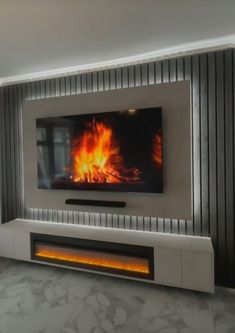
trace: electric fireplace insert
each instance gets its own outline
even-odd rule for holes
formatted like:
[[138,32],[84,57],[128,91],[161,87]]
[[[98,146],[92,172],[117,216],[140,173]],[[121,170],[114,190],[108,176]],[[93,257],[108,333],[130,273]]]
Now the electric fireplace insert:
[[31,242],[31,259],[36,261],[52,263],[70,267],[74,267],[89,270],[109,273],[113,274],[152,280],[154,279],[154,267],[153,248],[144,246],[117,243],[74,238],[59,236],[32,233],[30,234]]
[[140,109],[132,109],[121,111],[87,114],[48,118],[41,118],[36,120],[37,134],[38,178],[38,188],[43,189],[67,189],[109,191],[136,192],[162,193],[163,189],[162,124],[162,113],[160,107]]

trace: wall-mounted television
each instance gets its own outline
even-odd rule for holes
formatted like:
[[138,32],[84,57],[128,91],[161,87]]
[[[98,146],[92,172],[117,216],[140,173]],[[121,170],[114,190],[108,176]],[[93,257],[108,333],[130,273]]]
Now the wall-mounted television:
[[163,165],[162,112],[160,106],[155,108],[133,109],[117,111],[46,118],[36,119],[37,138],[38,188],[43,189],[66,189],[100,191],[163,193]]

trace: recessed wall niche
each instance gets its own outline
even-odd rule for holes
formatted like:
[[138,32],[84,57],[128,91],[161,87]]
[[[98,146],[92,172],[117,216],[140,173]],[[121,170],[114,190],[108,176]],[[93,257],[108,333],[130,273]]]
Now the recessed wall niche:
[[[26,208],[39,208],[73,210],[151,216],[166,218],[191,219],[191,135],[190,126],[191,122],[190,99],[190,81],[181,81],[183,82],[168,83],[143,87],[113,90],[113,91],[91,93],[25,102],[23,109],[23,133],[24,155],[24,183]],[[42,189],[38,187],[37,152],[36,119],[76,115],[84,115],[94,113],[102,113],[132,109],[157,108],[161,107],[162,113],[163,161],[163,193],[142,193],[92,191],[51,189]],[[69,198],[95,200],[113,200],[126,202],[126,208],[119,208],[76,206],[65,205],[65,201]],[[143,128],[147,132],[149,128]]]

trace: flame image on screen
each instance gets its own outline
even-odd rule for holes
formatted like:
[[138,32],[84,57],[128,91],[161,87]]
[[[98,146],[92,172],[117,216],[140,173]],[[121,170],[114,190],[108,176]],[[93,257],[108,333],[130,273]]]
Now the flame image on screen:
[[72,181],[82,183],[137,183],[141,181],[141,172],[135,167],[129,168],[125,168],[123,158],[120,153],[120,149],[115,141],[113,130],[103,122],[96,122],[93,118],[92,122],[89,122],[86,129],[75,141],[72,151],[72,159],[73,163],[72,170]]
[[157,134],[156,133],[153,139],[153,159],[155,163],[159,166],[162,166],[163,161],[162,154],[162,137],[161,132]]
[[91,266],[110,268],[114,269],[119,270],[149,274],[149,263],[147,259],[143,258],[134,257],[127,255],[121,255],[109,253],[98,251],[82,249],[74,249],[64,248],[59,246],[47,244],[37,243],[35,251],[35,256],[49,259],[65,261]]

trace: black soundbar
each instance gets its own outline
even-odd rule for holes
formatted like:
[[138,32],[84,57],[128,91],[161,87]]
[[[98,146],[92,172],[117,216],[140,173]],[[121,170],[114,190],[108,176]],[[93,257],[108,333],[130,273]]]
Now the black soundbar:
[[66,199],[65,203],[69,205],[73,205],[92,206],[96,206],[109,207],[122,208],[126,207],[126,202],[120,201],[116,201],[100,200],[96,200],[78,199]]

